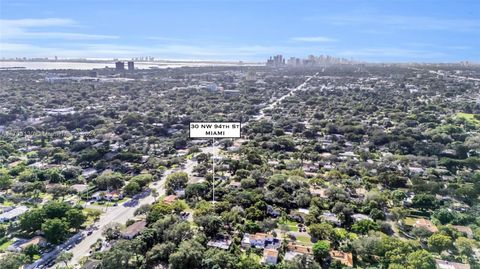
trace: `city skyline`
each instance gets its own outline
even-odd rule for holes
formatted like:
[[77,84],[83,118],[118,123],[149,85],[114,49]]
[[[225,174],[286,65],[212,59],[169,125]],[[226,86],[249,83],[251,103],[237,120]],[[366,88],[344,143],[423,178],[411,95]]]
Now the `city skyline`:
[[439,62],[480,61],[478,46],[480,42],[480,3],[473,1],[423,1],[419,3],[409,0],[384,3],[380,1],[337,1],[333,3],[322,1],[245,1],[230,1],[226,3],[218,1],[186,1],[179,3],[172,1],[129,3],[122,1],[87,1],[70,3],[51,1],[2,1],[0,15],[0,58],[22,57],[97,58],[134,58],[148,55],[160,59],[185,60],[264,61],[271,55],[282,54],[287,58],[321,54],[358,61],[381,62]]

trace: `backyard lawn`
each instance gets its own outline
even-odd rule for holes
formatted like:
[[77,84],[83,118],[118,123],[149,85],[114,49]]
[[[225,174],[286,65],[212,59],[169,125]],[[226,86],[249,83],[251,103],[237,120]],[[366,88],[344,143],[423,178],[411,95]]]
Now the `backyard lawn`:
[[298,223],[290,220],[283,220],[278,222],[279,226],[282,225],[287,225],[289,231],[293,231],[297,232],[298,230]]
[[6,242],[1,245],[0,246],[0,252],[5,252],[9,246],[13,244],[14,241],[12,240],[10,240]]
[[475,124],[480,124],[480,120],[479,120],[475,118],[475,114],[467,113],[460,112],[455,115],[459,118],[467,119],[466,120]]

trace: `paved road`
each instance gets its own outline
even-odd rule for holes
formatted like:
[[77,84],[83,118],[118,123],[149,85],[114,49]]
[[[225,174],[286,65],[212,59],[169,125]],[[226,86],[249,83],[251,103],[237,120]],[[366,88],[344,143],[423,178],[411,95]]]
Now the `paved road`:
[[[115,222],[122,224],[126,224],[127,220],[133,218],[135,210],[141,206],[147,204],[153,204],[155,199],[151,194],[141,200],[140,198],[138,204],[132,207],[126,207],[120,204],[115,207],[108,207],[106,211],[95,224],[99,229],[95,230],[80,243],[70,250],[72,251],[73,257],[69,264],[73,265],[78,264],[79,260],[83,257],[89,254],[90,248],[98,239],[103,239],[102,232],[103,228],[110,223]],[[164,172],[161,180],[157,181],[156,184],[150,184],[150,188],[158,191],[159,197],[165,194],[164,182],[167,176],[175,171],[175,169],[171,169]],[[186,160],[185,167],[183,170],[191,176],[196,162],[192,160]],[[205,153],[212,153],[215,151],[218,155],[219,147],[203,147],[199,149]]]
[[68,246],[75,243],[76,241],[82,237],[82,232],[79,232],[62,244],[57,246],[51,251],[42,255],[42,258],[38,260],[32,264],[25,266],[25,269],[33,269],[46,263],[56,258],[58,254]]
[[[267,106],[263,108],[259,111],[258,115],[252,117],[253,121],[256,121],[262,119],[266,117],[265,112],[267,110],[271,110],[276,107],[285,99],[292,96],[298,91],[303,89],[307,85],[309,81],[318,75],[318,73],[317,73],[313,76],[309,76],[303,83],[296,87],[290,90],[290,92],[282,96]],[[247,122],[242,125],[244,126],[248,125],[249,122]]]

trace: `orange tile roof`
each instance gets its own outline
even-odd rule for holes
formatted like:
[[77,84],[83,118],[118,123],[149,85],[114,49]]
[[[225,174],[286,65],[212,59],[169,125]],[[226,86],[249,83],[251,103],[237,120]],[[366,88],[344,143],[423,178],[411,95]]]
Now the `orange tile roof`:
[[332,258],[339,261],[343,264],[350,267],[353,267],[353,257],[352,253],[348,253],[340,251],[334,250],[330,251],[330,253]]
[[438,228],[429,220],[425,219],[418,219],[415,223],[414,227],[421,227],[426,229],[433,233],[438,232]]
[[35,236],[30,240],[20,245],[21,250],[22,249],[26,249],[28,246],[33,245],[37,245],[41,244],[46,243],[46,239],[44,237],[40,236]]
[[312,247],[306,246],[290,243],[289,243],[287,247],[289,251],[292,251],[304,254],[312,254]]
[[166,204],[171,204],[173,202],[177,199],[177,196],[175,195],[168,195],[170,196],[166,196],[163,200],[163,202],[168,203]]
[[257,233],[253,235],[249,238],[256,240],[265,239],[269,237],[269,235],[264,233]]
[[278,255],[278,251],[274,249],[265,249],[264,252],[264,256],[275,257],[279,256]]

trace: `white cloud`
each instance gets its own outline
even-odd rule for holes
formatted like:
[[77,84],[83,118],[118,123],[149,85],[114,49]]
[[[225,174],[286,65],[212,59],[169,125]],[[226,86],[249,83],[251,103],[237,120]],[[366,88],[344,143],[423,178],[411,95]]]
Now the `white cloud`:
[[321,21],[331,25],[344,26],[356,26],[360,27],[371,26],[375,29],[362,29],[362,31],[378,31],[383,32],[385,28],[401,30],[436,30],[461,32],[478,31],[480,30],[480,20],[462,19],[451,19],[421,16],[407,16],[393,15],[371,14],[352,14],[348,15],[342,14],[341,15],[323,16],[312,16],[303,18],[308,21]]
[[295,37],[291,38],[291,40],[301,42],[316,42],[320,43],[325,42],[334,42],[338,41],[337,39],[321,36],[314,36],[310,37]]
[[165,59],[204,60],[236,60],[255,61],[262,60],[273,54],[280,53],[294,55],[298,55],[303,51],[317,51],[325,53],[325,51],[318,48],[298,46],[270,46],[242,44],[243,45],[218,44],[214,45],[208,44],[195,44],[195,45],[179,43],[163,44],[147,46],[108,44],[74,42],[67,47],[59,45],[47,45],[41,46],[15,42],[10,43],[0,43],[0,57],[49,57],[58,56],[64,58],[128,58],[149,55]]
[[15,20],[4,19],[0,20],[0,41],[4,42],[7,40],[23,40],[28,39],[32,40],[41,39],[68,40],[88,40],[111,39],[118,38],[117,36],[107,35],[88,34],[73,32],[43,31],[32,31],[32,29],[37,28],[67,27],[71,28],[79,25],[74,20],[58,18],[46,18],[44,19],[13,19]]
[[391,47],[382,47],[378,48],[363,48],[352,50],[346,50],[338,52],[338,55],[344,57],[353,57],[358,59],[373,60],[391,59],[406,60],[412,60],[416,59],[421,60],[436,60],[448,56],[444,53],[425,50],[420,50],[410,49]]
[[183,39],[175,38],[164,37],[154,36],[150,36],[146,38],[149,40],[159,41],[174,42],[179,42],[184,41]]
[[34,19],[28,18],[26,19],[0,19],[0,25],[1,25],[9,27],[24,28],[37,27],[60,26],[73,26],[77,24],[74,20],[62,18],[54,18]]

